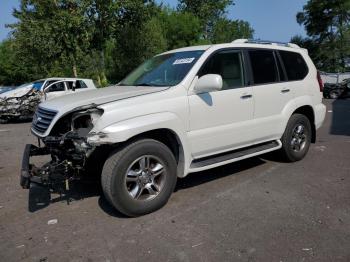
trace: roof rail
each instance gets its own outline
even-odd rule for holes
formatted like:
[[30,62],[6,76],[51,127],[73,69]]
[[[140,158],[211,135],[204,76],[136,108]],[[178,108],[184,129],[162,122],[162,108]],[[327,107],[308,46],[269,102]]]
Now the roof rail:
[[296,45],[297,44],[282,42],[274,41],[255,39],[237,39],[232,42],[232,43],[236,43],[241,44],[245,43],[256,44],[274,45],[289,47],[294,48],[300,48],[300,46]]

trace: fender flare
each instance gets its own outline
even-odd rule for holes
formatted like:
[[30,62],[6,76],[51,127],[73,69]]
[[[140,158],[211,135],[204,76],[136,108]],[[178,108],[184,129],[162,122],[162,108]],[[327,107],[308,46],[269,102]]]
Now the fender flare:
[[180,178],[186,174],[191,162],[191,155],[187,141],[186,131],[183,123],[179,117],[175,114],[170,112],[163,112],[161,113],[157,113],[144,115],[120,121],[103,128],[100,132],[92,134],[88,136],[88,143],[93,145],[114,144],[125,142],[134,137],[144,133],[161,129],[165,129],[171,131],[176,137],[183,152],[183,159],[179,158],[179,166],[181,163],[182,169],[177,171]]

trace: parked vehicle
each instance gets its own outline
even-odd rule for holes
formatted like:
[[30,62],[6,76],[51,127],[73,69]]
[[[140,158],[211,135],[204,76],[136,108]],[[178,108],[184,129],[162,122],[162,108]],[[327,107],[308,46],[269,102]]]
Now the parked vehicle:
[[[277,150],[290,162],[301,160],[307,154],[310,144],[316,140],[316,131],[324,121],[326,109],[322,103],[321,82],[319,75],[306,50],[295,45],[247,40],[237,40],[232,43],[181,48],[158,55],[145,62],[116,86],[71,95],[45,102],[40,105],[34,117],[31,130],[43,143],[43,148],[27,144],[23,157],[21,176],[21,186],[28,189],[31,182],[53,187],[61,183],[68,191],[70,182],[93,173],[101,174],[103,192],[111,205],[128,216],[138,216],[152,212],[165,205],[173,191],[178,177],[182,178],[190,173],[205,170],[269,152]],[[34,167],[30,161],[30,156],[50,154],[53,160],[42,167]]]
[[0,120],[6,120],[22,118],[26,119],[32,117],[39,103],[46,100],[49,100],[56,97],[82,91],[90,90],[96,88],[92,80],[90,79],[62,78],[49,78],[36,81],[32,83],[25,84],[0,94]]
[[346,97],[350,96],[350,79],[344,79],[341,83],[333,84],[325,83],[324,86],[323,94],[324,98],[330,98],[335,99],[339,98]]
[[0,88],[0,94],[8,91],[16,87],[12,87],[2,86]]

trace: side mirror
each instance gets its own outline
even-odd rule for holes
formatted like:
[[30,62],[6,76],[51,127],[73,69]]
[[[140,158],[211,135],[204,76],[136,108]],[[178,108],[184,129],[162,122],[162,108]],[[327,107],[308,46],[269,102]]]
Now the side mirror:
[[194,92],[197,94],[206,93],[214,91],[218,91],[222,89],[223,83],[223,81],[221,76],[217,74],[208,74],[199,78],[196,84],[195,83]]

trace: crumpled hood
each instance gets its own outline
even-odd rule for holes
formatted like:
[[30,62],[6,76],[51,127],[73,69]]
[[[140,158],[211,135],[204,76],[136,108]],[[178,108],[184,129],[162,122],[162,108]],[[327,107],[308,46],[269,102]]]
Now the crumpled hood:
[[4,98],[2,99],[9,98],[16,98],[21,97],[25,95],[32,90],[33,86],[32,84],[30,85],[19,88],[11,90],[8,91],[1,94],[0,93],[0,98]]
[[104,88],[98,89],[81,92],[77,92],[67,95],[55,98],[44,102],[40,104],[40,107],[58,111],[60,114],[65,113],[74,109],[80,107],[92,104],[99,105],[119,100],[128,98],[163,91],[169,87],[160,87],[126,86],[111,86]]

